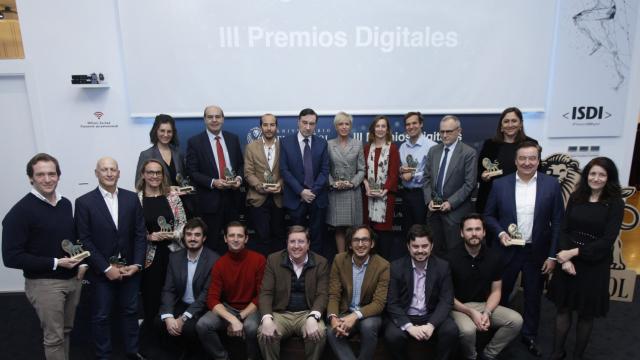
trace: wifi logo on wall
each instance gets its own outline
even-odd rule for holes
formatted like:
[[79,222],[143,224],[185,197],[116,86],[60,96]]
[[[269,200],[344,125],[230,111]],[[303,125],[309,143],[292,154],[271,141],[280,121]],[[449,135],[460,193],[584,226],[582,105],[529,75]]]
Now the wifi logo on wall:
[[103,112],[97,111],[92,114],[99,120],[101,119],[101,118],[104,114]]
[[86,121],[80,124],[80,128],[95,128],[93,129],[102,128],[119,128],[117,123],[112,124],[111,121],[106,118],[103,121],[102,118],[104,117],[104,113],[100,111],[95,111],[97,112],[92,113],[93,117],[89,117]]

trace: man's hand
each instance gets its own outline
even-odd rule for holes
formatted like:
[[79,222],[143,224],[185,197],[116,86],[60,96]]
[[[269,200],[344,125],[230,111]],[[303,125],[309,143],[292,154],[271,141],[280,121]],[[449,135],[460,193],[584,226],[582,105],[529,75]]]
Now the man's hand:
[[129,277],[133,275],[139,271],[139,270],[138,266],[134,265],[127,265],[129,266],[124,266],[120,268],[120,272],[123,278],[124,277]]
[[233,189],[238,189],[240,186],[242,182],[242,178],[239,176],[235,176],[237,177],[233,180],[235,181],[227,182],[228,187],[232,188]]
[[576,272],[574,264],[570,261],[565,261],[567,262],[562,263],[562,270],[566,272],[571,275],[576,275]]
[[111,281],[120,280],[122,279],[122,275],[120,269],[117,267],[112,265],[112,266],[109,270],[105,272],[105,276]]
[[341,337],[345,337],[349,334],[345,332],[342,327],[343,319],[336,316],[335,316],[331,318],[331,322],[330,325],[332,329],[335,333],[336,337],[340,338]]
[[547,259],[543,264],[542,268],[541,269],[543,274],[547,274],[551,273],[554,269],[555,267],[556,261],[551,259]]
[[471,314],[469,315],[472,320],[474,323],[478,331],[486,331],[485,325],[486,319],[484,316],[484,314],[474,309],[471,309]]
[[342,322],[341,327],[342,329],[346,334],[348,336],[351,330],[357,321],[358,320],[357,315],[356,313],[352,313],[342,318]]
[[78,280],[83,280],[84,277],[89,267],[87,264],[83,264],[85,265],[80,265],[78,269],[77,276],[76,276]]
[[402,166],[400,168],[400,172],[401,178],[405,181],[409,181],[413,178],[414,174],[414,170],[411,170],[406,167]]
[[307,203],[309,203],[313,202],[316,196],[315,195],[312,191],[308,189],[304,189],[300,194],[301,198]]
[[227,189],[229,187],[226,181],[222,179],[214,179],[213,182],[214,189],[215,188],[219,190]]
[[303,338],[308,339],[315,342],[316,341],[320,340],[321,336],[320,334],[318,322],[315,318],[309,316],[306,320],[303,330]]
[[412,325],[408,327],[406,331],[414,338],[419,341],[428,340],[428,337],[426,332],[424,326],[420,326]]
[[227,325],[227,335],[233,337],[242,337],[243,335],[243,324],[240,320],[236,319],[235,319]]
[[563,263],[567,261],[570,261],[573,257],[578,255],[578,250],[579,249],[576,248],[569,250],[563,250],[557,253],[556,258],[558,263],[562,264]]
[[426,335],[427,336],[425,340],[426,340],[430,339],[434,332],[435,328],[431,323],[427,323],[427,324],[420,326],[424,328],[424,331]]
[[447,201],[444,201],[441,206],[440,209],[440,211],[444,212],[448,212],[452,210],[451,204]]
[[511,239],[509,235],[505,232],[503,233],[501,233],[499,237],[501,244],[506,247],[511,246]]
[[57,266],[62,267],[67,269],[71,269],[77,265],[82,261],[80,260],[67,257],[63,257],[65,258],[58,258],[57,261]]
[[174,317],[169,317],[164,320],[166,328],[169,334],[173,336],[180,336],[182,332],[183,322],[181,318],[177,319],[173,318]]
[[276,325],[274,321],[269,317],[265,317],[262,323],[261,330],[262,335],[265,339],[267,343],[269,343],[275,341],[280,338],[281,335],[278,333]]

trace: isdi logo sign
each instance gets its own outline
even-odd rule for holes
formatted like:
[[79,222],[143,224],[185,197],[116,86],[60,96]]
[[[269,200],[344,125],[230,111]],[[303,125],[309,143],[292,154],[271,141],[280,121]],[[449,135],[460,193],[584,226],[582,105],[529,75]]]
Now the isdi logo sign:
[[563,114],[562,116],[567,119],[576,120],[601,120],[606,119],[612,116],[611,113],[604,110],[604,106],[574,106],[571,111]]

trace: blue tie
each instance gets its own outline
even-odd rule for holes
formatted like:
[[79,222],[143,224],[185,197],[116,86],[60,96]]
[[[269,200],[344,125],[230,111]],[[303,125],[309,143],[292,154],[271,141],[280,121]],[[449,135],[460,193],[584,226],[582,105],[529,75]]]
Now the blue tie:
[[313,173],[312,156],[308,137],[303,140],[305,144],[304,147],[303,159],[304,173],[304,183],[305,187],[309,189],[313,188]]
[[436,184],[436,191],[441,197],[445,196],[443,194],[443,183],[447,161],[449,149],[448,147],[445,147],[445,152],[440,165],[437,179]]

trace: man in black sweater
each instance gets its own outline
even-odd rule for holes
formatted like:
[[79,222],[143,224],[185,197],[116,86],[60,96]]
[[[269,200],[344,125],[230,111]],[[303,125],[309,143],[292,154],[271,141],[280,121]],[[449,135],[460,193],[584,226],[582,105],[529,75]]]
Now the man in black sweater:
[[2,243],[3,260],[6,267],[22,269],[25,277],[25,294],[34,307],[40,320],[44,335],[44,350],[47,359],[65,360],[69,358],[69,335],[73,326],[76,307],[80,299],[81,279],[84,269],[79,272],[76,267],[80,261],[66,256],[60,244],[65,239],[76,242],[71,202],[55,191],[61,174],[58,161],[48,154],[41,153],[34,156],[27,164],[27,174],[33,187],[31,191],[12,207],[3,220]]

